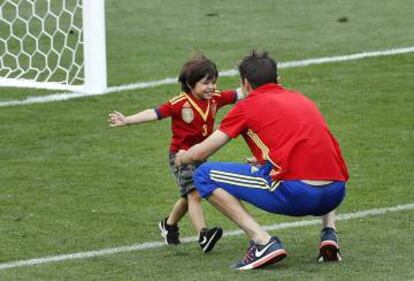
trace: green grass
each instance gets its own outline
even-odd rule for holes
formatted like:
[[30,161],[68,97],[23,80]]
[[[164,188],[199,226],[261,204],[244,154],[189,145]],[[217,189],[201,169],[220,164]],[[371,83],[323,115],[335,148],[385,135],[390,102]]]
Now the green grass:
[[[178,84],[148,89],[59,102],[0,108],[0,263],[46,256],[71,253],[161,240],[155,224],[168,213],[178,194],[167,164],[170,122],[166,121],[114,129],[107,128],[106,115],[115,109],[127,114],[158,105],[179,91]],[[254,4],[247,1],[201,2],[176,1],[169,6],[157,1],[107,1],[109,77],[112,85],[174,76],[194,49],[200,49],[216,60],[221,69],[231,68],[252,45],[268,50],[282,61],[412,45],[413,32],[409,1],[389,1],[380,5],[373,1],[330,1],[260,1]],[[392,214],[340,222],[338,226],[344,258],[344,263],[321,265],[315,262],[319,230],[316,226],[276,231],[289,250],[289,258],[268,270],[240,273],[229,270],[228,266],[242,256],[248,245],[245,236],[225,238],[211,254],[204,256],[193,242],[173,249],[165,247],[95,258],[4,270],[0,271],[0,280],[311,280],[413,280],[414,274],[411,264],[414,241],[411,234],[414,227],[412,210]],[[372,59],[281,70],[283,86],[300,90],[317,103],[340,143],[351,173],[346,199],[338,211],[342,213],[414,203],[414,171],[414,98],[413,91],[414,54],[406,54]],[[231,142],[212,159],[223,161],[241,161],[249,154],[241,138]],[[210,225],[220,224],[225,230],[235,230],[235,226],[205,202],[206,217]],[[23,98],[30,95],[46,95],[48,91],[34,90],[0,89],[0,100]],[[248,207],[263,225],[292,221],[292,218],[268,214]],[[238,87],[238,78],[220,78],[220,88]],[[192,236],[194,233],[186,217],[180,225],[182,236]],[[336,19],[347,15],[349,22],[340,24]],[[228,108],[219,113],[220,119]]]
[[414,210],[398,213],[343,222],[339,222],[344,261],[339,264],[326,264],[322,265],[316,262],[318,228],[314,226],[290,230],[279,231],[278,235],[283,238],[289,254],[288,258],[278,264],[263,270],[244,272],[236,272],[226,268],[245,252],[246,242],[242,237],[228,238],[220,242],[220,250],[206,255],[197,249],[195,244],[188,244],[175,248],[164,247],[155,249],[84,260],[43,265],[21,269],[13,269],[4,274],[4,278],[13,277],[9,280],[212,280],[276,280],[410,280],[414,277],[414,273],[411,268],[411,261],[406,255],[414,250],[411,233],[414,229],[413,225],[409,218],[414,215]]
[[[172,94],[171,86],[118,95],[81,99],[65,102],[5,108],[0,111],[2,136],[1,147],[2,203],[0,207],[1,219],[2,254],[0,258],[2,262],[159,240],[155,223],[169,211],[177,192],[167,167],[166,158],[169,139],[169,121],[117,129],[106,128],[106,113],[116,108],[128,114],[158,104]],[[287,70],[282,73],[287,87],[300,89],[317,102],[340,141],[351,172],[347,198],[339,212],[347,212],[412,203],[414,199],[411,189],[413,185],[413,152],[411,141],[413,137],[412,112],[413,97],[410,91],[413,87],[409,71],[401,72],[390,80],[388,73],[412,67],[413,54],[353,62]],[[85,280],[96,278],[112,278],[103,276],[103,272],[116,275],[121,270],[115,264],[120,263],[125,280],[140,268],[145,268],[144,274],[176,279],[184,278],[183,259],[188,260],[185,265],[194,269],[201,262],[218,274],[229,275],[227,264],[243,255],[246,239],[232,238],[238,242],[232,247],[225,239],[213,257],[203,257],[193,244],[174,250],[164,248],[94,259],[88,262],[82,261],[45,265],[33,268],[21,268],[0,272],[5,278],[38,272],[39,280],[61,278],[58,272],[65,269],[65,276],[74,276],[73,281],[80,272],[90,272]],[[296,245],[298,241],[291,241],[295,235],[304,235],[301,230],[285,230],[280,233],[289,247],[298,247],[296,252],[308,251],[301,261],[290,261],[283,265],[283,273],[290,277],[295,271],[325,271],[318,265],[297,265],[316,255],[314,245]],[[364,233],[376,231],[362,225],[365,243],[358,246],[343,244],[345,255],[358,257],[359,252],[366,252],[368,256],[375,256],[378,263],[387,257],[378,255],[375,247],[378,243],[376,236]],[[244,144],[238,139],[213,157],[217,159],[241,161],[247,152]],[[227,230],[236,228],[205,203],[208,221],[212,224],[220,224]],[[358,222],[342,222],[340,226],[342,240],[358,240],[360,235],[351,225]],[[290,218],[266,214],[254,208],[253,212],[264,225],[291,220]],[[392,243],[398,254],[408,259],[410,255],[404,243],[414,240],[404,235]],[[346,265],[327,267],[334,274],[354,276],[355,272]],[[413,225],[406,213],[401,213],[402,219],[401,232],[409,234]],[[194,235],[186,219],[181,228],[184,236]],[[385,274],[395,274],[396,262],[390,261],[394,266],[381,269]],[[223,88],[237,84],[236,79],[222,79]],[[392,224],[381,230],[384,235],[391,235],[395,230]],[[195,269],[193,281],[204,278],[204,271]],[[313,244],[317,242],[317,230],[313,229],[308,238]],[[159,265],[165,254],[169,263]],[[268,270],[257,274],[267,279]],[[366,280],[372,275],[364,275],[358,280]],[[315,82],[311,85],[307,80],[311,77]],[[386,217],[367,219],[380,221]]]
[[[374,0],[365,1],[351,0],[346,1],[292,0],[272,0],[248,1],[226,0],[197,1],[183,0],[171,2],[159,0],[122,1],[106,0],[108,81],[111,86],[177,76],[183,62],[199,50],[217,62],[221,70],[234,68],[243,56],[252,48],[267,49],[280,61],[286,61],[355,53],[366,51],[412,46],[414,35],[414,19],[412,15],[412,4],[411,0],[386,1],[380,5]],[[19,99],[29,96],[43,95],[45,91],[0,89],[0,100]],[[338,22],[341,17],[347,17],[348,22]]]
[[[201,50],[218,62],[221,69],[233,68],[251,47],[266,49],[284,61],[339,54],[344,54],[370,50],[384,49],[400,46],[412,46],[414,20],[411,15],[412,1],[388,1],[378,6],[375,1],[309,1],[291,0],[275,1],[269,0],[253,1],[181,1],[172,6],[164,1],[155,1],[135,2],[128,5],[111,5],[114,1],[108,1],[108,33],[113,34],[119,31],[119,14],[126,15],[122,20],[122,32],[118,32],[116,36],[108,38],[109,43],[108,52],[110,66],[123,63],[122,68],[129,71],[119,72],[118,68],[109,67],[111,85],[133,81],[169,77],[178,73],[180,65],[196,50]],[[120,47],[117,42],[128,42],[134,46],[133,55],[126,61],[125,54],[131,54],[131,50]],[[345,16],[349,19],[348,23],[339,23],[338,19]]]

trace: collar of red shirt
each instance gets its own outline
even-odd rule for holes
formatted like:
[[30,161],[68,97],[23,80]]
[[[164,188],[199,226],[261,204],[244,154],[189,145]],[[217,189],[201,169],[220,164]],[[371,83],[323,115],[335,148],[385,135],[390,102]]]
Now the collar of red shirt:
[[271,91],[273,92],[277,92],[284,91],[284,88],[283,88],[279,85],[275,83],[267,83],[253,90],[248,96],[248,97],[255,96],[262,93]]

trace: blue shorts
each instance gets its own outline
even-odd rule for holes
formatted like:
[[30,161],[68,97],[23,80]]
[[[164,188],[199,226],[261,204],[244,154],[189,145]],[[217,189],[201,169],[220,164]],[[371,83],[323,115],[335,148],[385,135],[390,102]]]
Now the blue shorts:
[[339,181],[335,181],[330,184],[319,186],[315,186],[307,184],[299,180],[286,180],[278,182],[273,182],[269,174],[271,168],[267,165],[260,168],[248,164],[213,162],[207,162],[198,167],[193,176],[196,188],[203,198],[209,197],[215,189],[220,188],[224,189],[238,199],[248,202],[268,212],[293,216],[302,216],[309,215],[320,216],[328,213],[338,207],[345,197],[345,182]]

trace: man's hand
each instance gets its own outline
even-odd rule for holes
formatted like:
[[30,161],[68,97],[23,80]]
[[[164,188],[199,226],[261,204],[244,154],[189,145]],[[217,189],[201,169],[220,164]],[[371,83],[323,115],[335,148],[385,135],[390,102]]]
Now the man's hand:
[[204,161],[210,156],[227,143],[231,139],[227,135],[219,130],[216,130],[215,132],[202,142],[193,146],[186,151],[185,150],[181,150],[176,154],[175,163],[176,166],[179,167],[184,164],[190,164]]
[[184,150],[179,150],[175,156],[175,166],[178,167],[182,166],[183,164],[183,157],[186,153],[188,151]]
[[125,120],[126,118],[122,113],[115,111],[108,115],[108,122],[110,127],[118,127],[127,125]]

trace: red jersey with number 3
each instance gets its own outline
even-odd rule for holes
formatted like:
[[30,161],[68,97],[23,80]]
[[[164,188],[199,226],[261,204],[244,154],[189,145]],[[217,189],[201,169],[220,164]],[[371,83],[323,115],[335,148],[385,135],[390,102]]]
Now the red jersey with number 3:
[[235,90],[231,91],[216,92],[211,99],[197,99],[192,94],[182,93],[172,98],[166,103],[155,109],[159,119],[170,117],[172,118],[171,126],[172,130],[172,140],[170,146],[170,152],[177,152],[181,149],[186,150],[192,146],[203,141],[205,139],[213,132],[216,113],[219,108],[237,101],[237,94]]
[[276,180],[332,180],[345,181],[349,178],[348,171],[337,141],[330,131],[322,115],[316,105],[309,99],[298,92],[286,90],[278,85],[270,83],[262,86],[254,90],[243,100],[237,103],[225,117],[222,122],[219,129],[232,138],[242,134],[253,154],[259,162],[263,163],[267,160],[273,163],[272,178]]

